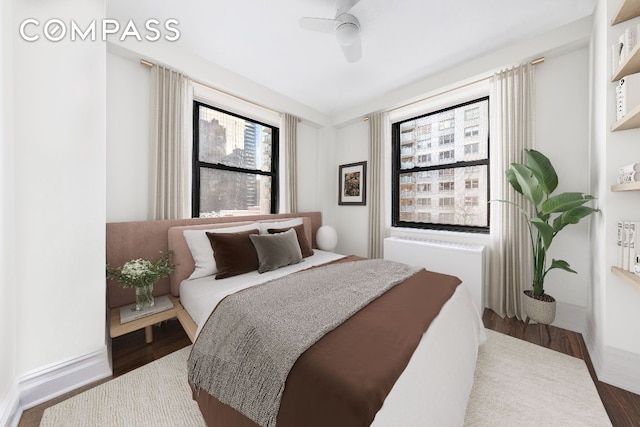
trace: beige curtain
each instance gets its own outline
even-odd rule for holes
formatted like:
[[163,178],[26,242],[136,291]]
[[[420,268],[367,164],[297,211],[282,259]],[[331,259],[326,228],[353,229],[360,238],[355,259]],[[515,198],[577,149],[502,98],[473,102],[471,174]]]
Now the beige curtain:
[[369,224],[368,257],[372,259],[383,257],[383,242],[385,237],[387,237],[387,229],[385,223],[384,167],[385,141],[388,134],[388,114],[384,112],[369,115],[369,154],[368,177],[369,181],[367,198],[368,202]]
[[191,177],[192,129],[191,122],[193,98],[190,80],[178,72],[157,65],[152,68],[152,111],[150,178],[151,187],[150,198],[150,219],[178,219],[191,217],[191,196],[190,191]]
[[291,114],[283,113],[282,118],[283,122],[283,126],[285,154],[285,172],[284,176],[285,180],[285,210],[289,213],[297,212],[297,128],[299,119]]
[[[492,82],[491,109],[492,114],[491,129],[492,148],[491,163],[491,200],[507,200],[526,206],[524,198],[513,190],[504,174],[512,162],[525,162],[524,149],[532,147],[532,130],[531,65],[528,63],[499,72],[493,76]],[[511,205],[493,201],[491,205],[491,261],[488,306],[499,315],[523,319],[522,296],[524,290],[532,286],[532,252],[528,227],[523,215]]]

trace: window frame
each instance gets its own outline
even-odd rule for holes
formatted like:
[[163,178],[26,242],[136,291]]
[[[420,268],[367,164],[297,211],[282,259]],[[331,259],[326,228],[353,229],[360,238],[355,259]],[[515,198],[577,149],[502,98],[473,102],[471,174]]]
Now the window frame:
[[[193,100],[193,140],[192,163],[192,210],[191,214],[192,218],[200,218],[200,169],[203,168],[239,173],[261,175],[271,177],[271,193],[270,214],[278,213],[279,187],[279,174],[278,170],[279,148],[279,128],[252,118],[241,115],[197,100]],[[244,120],[252,122],[271,129],[272,133],[271,142],[271,171],[266,171],[244,168],[217,163],[210,163],[199,160],[199,112],[201,106]]]
[[[430,230],[436,230],[488,234],[491,224],[490,209],[487,209],[487,226],[477,226],[453,224],[445,224],[400,220],[400,176],[404,174],[437,171],[477,166],[486,166],[487,192],[487,200],[490,201],[490,181],[491,173],[490,166],[491,150],[490,107],[489,96],[485,95],[460,103],[401,120],[392,124],[391,128],[392,138],[392,204],[391,208],[392,220],[392,227],[412,228]],[[401,147],[400,130],[403,123],[452,110],[483,101],[487,101],[487,158],[473,161],[461,161],[445,164],[422,166],[416,165],[412,168],[402,169],[400,162],[400,151]]]

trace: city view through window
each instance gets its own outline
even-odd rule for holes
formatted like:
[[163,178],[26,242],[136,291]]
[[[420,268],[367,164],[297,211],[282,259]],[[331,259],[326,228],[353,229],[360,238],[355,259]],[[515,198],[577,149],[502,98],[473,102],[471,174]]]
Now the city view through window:
[[197,127],[194,131],[197,136],[194,146],[194,216],[206,217],[236,215],[263,214],[272,213],[275,206],[275,196],[274,179],[277,168],[273,158],[273,146],[277,143],[278,129],[218,110],[197,102],[194,109]]
[[395,186],[394,205],[394,225],[407,225],[416,227],[435,228],[450,226],[481,229],[488,227],[488,169],[489,153],[488,98],[483,99],[401,122],[393,124],[395,158],[394,173]]

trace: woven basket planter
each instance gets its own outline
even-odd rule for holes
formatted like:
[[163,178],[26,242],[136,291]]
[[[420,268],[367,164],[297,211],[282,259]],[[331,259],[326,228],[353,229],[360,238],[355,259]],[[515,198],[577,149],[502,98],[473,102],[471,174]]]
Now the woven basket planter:
[[533,320],[538,323],[545,324],[550,324],[555,320],[556,310],[556,302],[554,298],[548,295],[543,295],[543,299],[538,299],[533,297],[533,291],[524,291],[524,301],[523,299],[524,310],[529,319]]

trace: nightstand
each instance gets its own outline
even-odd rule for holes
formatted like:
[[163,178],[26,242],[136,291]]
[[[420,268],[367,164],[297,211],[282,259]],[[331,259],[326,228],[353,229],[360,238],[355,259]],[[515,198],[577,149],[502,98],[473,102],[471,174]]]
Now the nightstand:
[[153,334],[152,325],[174,318],[177,316],[178,311],[182,309],[181,305],[178,298],[171,295],[168,296],[173,305],[171,309],[167,310],[125,323],[124,324],[120,322],[120,307],[113,308],[110,312],[110,336],[113,338],[141,329],[145,328],[145,342],[149,343],[153,341]]

